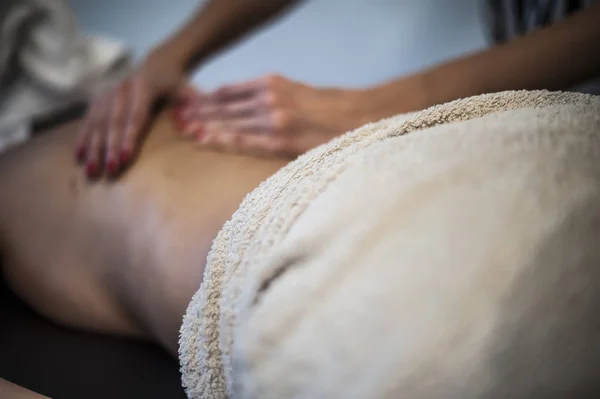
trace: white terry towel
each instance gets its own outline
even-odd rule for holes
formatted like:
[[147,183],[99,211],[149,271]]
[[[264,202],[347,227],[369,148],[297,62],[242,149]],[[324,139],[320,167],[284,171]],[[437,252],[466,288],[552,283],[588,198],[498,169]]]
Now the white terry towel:
[[180,359],[184,385],[190,398],[335,399],[474,399],[577,398],[600,397],[597,371],[600,364],[600,120],[600,97],[581,94],[521,91],[484,95],[460,100],[364,126],[310,152],[285,167],[249,194],[212,244],[203,284],[189,305],[181,327]]

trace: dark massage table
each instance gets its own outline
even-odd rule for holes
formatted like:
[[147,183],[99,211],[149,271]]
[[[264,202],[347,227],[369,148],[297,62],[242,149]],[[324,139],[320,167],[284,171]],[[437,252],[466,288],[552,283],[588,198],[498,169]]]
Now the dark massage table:
[[[3,281],[0,272],[0,377],[4,379],[55,399],[138,399],[185,399],[185,394],[181,385],[178,362],[156,345],[73,331],[55,325],[38,315],[12,293]],[[82,114],[83,106],[69,112],[35,123],[34,135],[40,134],[49,128],[76,118]]]
[[0,377],[12,382],[56,399],[121,399],[152,398],[186,399],[181,385],[177,362],[159,347],[154,345],[73,331],[56,326],[39,316],[13,294],[0,279]]

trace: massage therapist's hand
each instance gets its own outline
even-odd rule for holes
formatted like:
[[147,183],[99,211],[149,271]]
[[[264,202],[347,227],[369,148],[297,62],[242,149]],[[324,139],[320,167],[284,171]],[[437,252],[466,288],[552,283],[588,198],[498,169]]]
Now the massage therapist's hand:
[[180,85],[183,79],[183,75],[177,67],[169,63],[169,58],[161,56],[159,52],[155,52],[148,57],[134,72],[114,88],[98,96],[91,105],[78,133],[75,151],[77,160],[84,166],[87,176],[91,178],[98,177],[105,172],[109,175],[116,176],[134,158],[151,115],[151,109],[158,99],[175,91]]
[[230,152],[248,153],[259,155],[296,156],[335,137],[360,126],[367,122],[377,120],[383,116],[367,90],[348,90],[312,87],[277,75],[269,75],[258,79],[222,87],[211,93],[201,95],[194,100],[181,105],[174,111],[182,133],[195,139],[200,147]]

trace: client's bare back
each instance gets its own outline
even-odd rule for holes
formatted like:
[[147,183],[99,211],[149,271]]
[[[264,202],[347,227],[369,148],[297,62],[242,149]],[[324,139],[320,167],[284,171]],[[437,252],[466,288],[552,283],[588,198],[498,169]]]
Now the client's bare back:
[[287,162],[283,160],[270,160],[198,151],[176,137],[167,117],[158,117],[136,162],[119,180],[89,183],[71,156],[77,124],[68,125],[35,140],[0,157],[0,252],[7,281],[22,298],[41,313],[56,321],[75,327],[155,339],[172,351],[176,350],[178,329],[187,304],[201,282],[206,257],[213,239],[222,225],[234,212],[244,195]]

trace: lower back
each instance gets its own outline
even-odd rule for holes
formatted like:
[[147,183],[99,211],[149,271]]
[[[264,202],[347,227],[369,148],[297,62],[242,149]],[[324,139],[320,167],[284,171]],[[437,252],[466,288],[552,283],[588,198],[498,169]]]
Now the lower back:
[[269,160],[199,151],[183,141],[177,140],[172,127],[164,117],[159,117],[133,167],[115,181],[88,182],[72,160],[72,146],[77,124],[65,126],[10,152],[0,160],[0,249],[4,248],[7,259],[4,272],[15,291],[40,312],[55,320],[72,326],[120,334],[149,335],[176,351],[178,329],[187,304],[201,283],[206,257],[213,239],[247,193],[288,161]]

